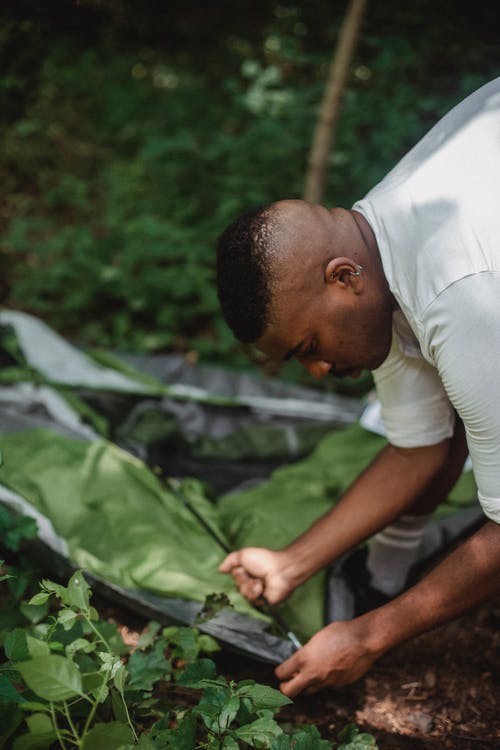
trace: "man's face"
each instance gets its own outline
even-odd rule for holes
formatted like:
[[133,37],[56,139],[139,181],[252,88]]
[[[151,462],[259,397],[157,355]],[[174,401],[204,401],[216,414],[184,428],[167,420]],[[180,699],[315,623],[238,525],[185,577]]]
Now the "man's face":
[[329,374],[339,377],[358,377],[364,369],[373,370],[380,366],[389,352],[392,330],[390,316],[385,312],[366,309],[357,298],[338,301],[329,299],[331,289],[327,288],[326,293],[320,294],[316,300],[306,299],[302,302],[292,298],[281,301],[280,312],[257,343],[257,347],[273,361],[284,361],[294,356],[314,377],[319,378]]
[[380,366],[387,356],[391,345],[392,329],[392,309],[389,296],[385,294],[372,269],[356,272],[357,265],[340,264],[332,275],[323,259],[338,254],[338,245],[352,257],[362,256],[363,239],[350,212],[337,208],[335,228],[325,210],[318,208],[317,215],[313,215],[315,229],[295,232],[288,246],[285,261],[278,263],[276,273],[279,278],[276,282],[271,305],[271,322],[264,334],[256,343],[257,347],[273,361],[283,361],[294,357],[315,377],[322,377],[329,373],[338,377],[358,377],[364,369],[373,370]]

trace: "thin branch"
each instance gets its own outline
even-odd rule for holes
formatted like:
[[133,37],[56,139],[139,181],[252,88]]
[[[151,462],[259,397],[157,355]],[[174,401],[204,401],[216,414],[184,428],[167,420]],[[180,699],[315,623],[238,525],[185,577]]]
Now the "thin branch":
[[334,140],[334,130],[339,114],[342,95],[346,84],[350,65],[359,35],[359,31],[367,0],[350,0],[339,34],[338,42],[330,66],[324,93],[310,151],[303,195],[305,200],[314,203],[320,202],[323,194],[327,171],[328,163]]

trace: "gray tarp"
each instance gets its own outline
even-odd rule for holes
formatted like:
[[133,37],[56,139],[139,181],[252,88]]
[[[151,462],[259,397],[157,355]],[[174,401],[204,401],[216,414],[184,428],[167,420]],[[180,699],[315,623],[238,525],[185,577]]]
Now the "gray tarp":
[[[82,566],[91,571],[96,584],[121,601],[160,620],[192,624],[205,594],[223,590],[229,591],[237,611],[228,609],[200,627],[228,645],[274,663],[291,653],[291,642],[271,634],[269,621],[255,616],[248,604],[231,590],[231,580],[215,572],[222,553],[168,488],[160,487],[146,464],[160,464],[168,476],[190,475],[210,483],[212,494],[234,491],[214,506],[197,483],[185,485],[199,512],[235,545],[252,543],[283,545],[332,505],[351,478],[378,449],[383,439],[356,428],[342,429],[356,421],[362,409],[361,401],[213,368],[190,367],[178,357],[91,357],[71,346],[41,322],[21,313],[1,312],[4,368],[0,368],[0,442],[5,460],[0,501],[17,511],[37,517],[40,543],[52,551],[60,563]],[[306,639],[327,617],[352,616],[352,605],[338,569],[334,566],[329,586],[323,573],[300,589],[282,611]],[[477,517],[476,508],[436,522],[430,529],[425,551],[435,551]],[[318,444],[312,456],[289,468],[283,467],[263,485],[241,489],[267,477],[272,469],[308,454]],[[458,507],[473,496],[473,487],[468,485],[459,497]],[[114,537],[116,546],[111,559],[106,557]],[[169,555],[169,544],[178,551]]]

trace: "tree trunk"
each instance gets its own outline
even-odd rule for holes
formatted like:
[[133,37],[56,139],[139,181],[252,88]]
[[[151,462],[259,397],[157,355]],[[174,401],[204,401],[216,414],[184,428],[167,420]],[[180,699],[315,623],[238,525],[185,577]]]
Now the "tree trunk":
[[320,202],[322,197],[327,173],[328,162],[334,139],[334,130],[340,108],[341,99],[346,83],[350,65],[358,37],[362,17],[368,0],[350,0],[339,34],[337,45],[330,66],[324,94],[315,130],[309,157],[304,189],[304,200],[314,203]]

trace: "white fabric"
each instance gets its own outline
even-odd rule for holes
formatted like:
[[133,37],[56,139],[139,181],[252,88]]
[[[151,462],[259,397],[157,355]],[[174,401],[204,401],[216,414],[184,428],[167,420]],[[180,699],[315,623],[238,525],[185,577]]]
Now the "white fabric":
[[389,596],[394,596],[400,593],[404,588],[410,568],[415,560],[430,514],[420,516],[404,515],[373,537],[369,546],[367,560],[367,568],[371,577],[370,585]]
[[393,344],[389,357],[374,374],[388,436],[393,444],[405,447],[434,444],[452,435],[455,408],[464,422],[480,500],[486,515],[500,524],[500,207],[500,78],[482,87],[444,117],[354,209],[363,214],[375,233],[389,286],[401,309],[395,314]]
[[[360,425],[369,431],[387,438],[387,430],[382,418],[381,411],[381,404],[379,399],[374,396],[374,394],[370,394],[368,398],[368,402],[361,415],[359,421]],[[471,459],[469,454],[467,457],[463,467],[463,473],[473,470]]]

